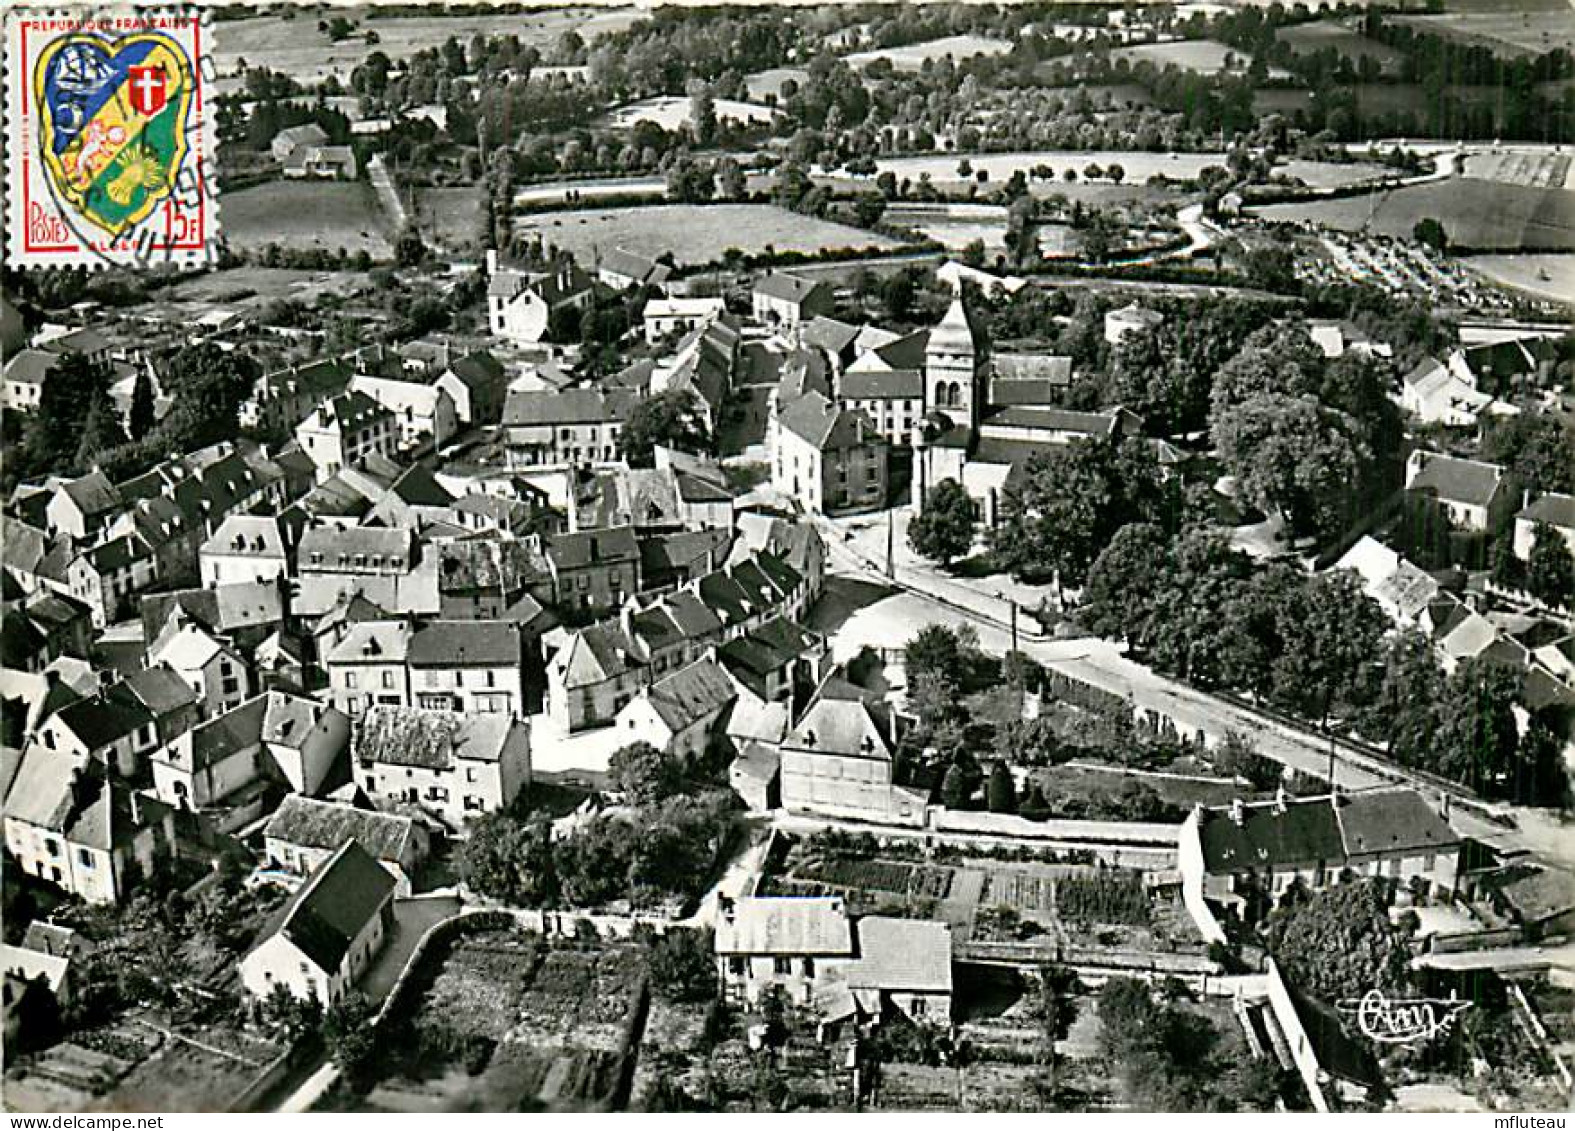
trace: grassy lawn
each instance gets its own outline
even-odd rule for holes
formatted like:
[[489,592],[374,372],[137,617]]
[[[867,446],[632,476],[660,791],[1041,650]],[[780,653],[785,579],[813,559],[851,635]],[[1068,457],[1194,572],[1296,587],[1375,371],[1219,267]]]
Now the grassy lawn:
[[619,248],[651,258],[670,251],[680,264],[697,265],[718,261],[730,247],[751,255],[770,249],[814,254],[834,249],[889,249],[901,246],[898,241],[875,233],[790,212],[772,205],[732,204],[706,205],[673,204],[621,209],[584,209],[522,217],[517,223],[518,231],[572,253],[583,262],[590,262],[598,252]]
[[1377,194],[1338,200],[1266,206],[1253,212],[1270,221],[1304,221],[1343,231],[1369,230],[1392,237],[1409,239],[1416,223],[1426,216],[1441,220],[1453,245],[1484,249],[1566,251],[1575,249],[1575,192],[1494,183],[1470,178],[1455,178]]
[[259,249],[273,243],[288,249],[344,250],[350,254],[363,250],[375,259],[392,258],[391,240],[371,186],[362,182],[278,181],[224,194],[222,205],[222,223],[225,236],[233,246]]

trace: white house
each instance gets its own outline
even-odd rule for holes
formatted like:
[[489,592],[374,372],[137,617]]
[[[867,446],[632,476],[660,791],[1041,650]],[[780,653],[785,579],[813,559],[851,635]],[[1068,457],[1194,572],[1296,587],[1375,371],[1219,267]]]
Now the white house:
[[294,427],[294,433],[297,443],[316,468],[317,481],[321,483],[370,455],[391,456],[399,445],[399,431],[392,414],[363,392],[347,391],[323,402]]
[[214,533],[199,549],[199,570],[203,586],[211,588],[234,583],[268,582],[286,576],[289,570],[289,562],[278,520],[271,516],[233,514],[228,516]]
[[1406,467],[1406,490],[1435,497],[1453,523],[1467,531],[1486,532],[1493,528],[1500,513],[1513,504],[1504,476],[1504,468],[1494,464],[1418,449],[1409,456]]
[[646,303],[642,315],[644,335],[648,344],[654,345],[674,334],[687,333],[702,323],[725,312],[725,301],[719,297],[654,298]]
[[252,674],[248,663],[229,643],[193,623],[188,623],[158,643],[148,654],[149,665],[166,664],[198,697],[199,714],[210,718],[223,714],[245,701],[253,693]]
[[794,326],[820,315],[830,315],[834,305],[834,295],[831,287],[823,281],[807,279],[784,272],[775,272],[757,281],[752,289],[752,310],[755,321],[770,325]]
[[390,804],[406,804],[442,819],[450,829],[461,830],[468,819],[507,807],[531,781],[530,732],[526,722],[503,715],[461,715],[450,712],[378,706],[357,719],[352,740],[353,780],[367,795]]
[[392,415],[401,446],[409,448],[430,440],[434,446],[441,446],[458,431],[459,423],[456,405],[448,390],[440,385],[380,376],[361,374],[351,379],[350,390],[362,393],[380,405]]
[[657,680],[635,697],[618,713],[616,725],[628,735],[629,741],[647,741],[674,758],[692,762],[703,757],[738,693],[725,671],[713,659],[702,659]]
[[1575,496],[1553,493],[1546,493],[1529,503],[1516,515],[1514,530],[1514,553],[1523,560],[1528,559],[1534,542],[1537,525],[1545,525],[1558,534],[1575,554]]
[[315,999],[326,1008],[342,1000],[371,964],[393,926],[394,877],[352,839],[320,866],[286,903],[273,925],[240,962],[241,980],[248,992],[258,998],[268,998],[280,987],[301,1000]]
[[487,257],[489,279],[488,292],[488,324],[492,333],[518,345],[535,345],[547,337],[553,316],[569,309],[583,311],[591,306],[594,299],[594,287],[591,279],[575,265],[570,264],[545,273],[534,275],[498,266],[497,253],[489,250]]

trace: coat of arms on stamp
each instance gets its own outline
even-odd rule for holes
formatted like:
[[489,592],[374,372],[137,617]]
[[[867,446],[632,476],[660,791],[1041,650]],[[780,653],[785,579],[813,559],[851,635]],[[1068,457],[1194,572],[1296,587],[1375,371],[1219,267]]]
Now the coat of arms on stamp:
[[45,13],[16,9],[6,19],[7,262],[18,267],[96,265],[189,265],[209,260],[217,232],[217,200],[210,165],[213,153],[212,107],[205,107],[204,50],[208,29],[197,12],[137,9],[122,13]]

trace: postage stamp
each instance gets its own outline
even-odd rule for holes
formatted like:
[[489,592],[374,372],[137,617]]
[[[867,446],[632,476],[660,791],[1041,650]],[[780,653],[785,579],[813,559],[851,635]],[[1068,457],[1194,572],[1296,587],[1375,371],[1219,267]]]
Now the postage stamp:
[[209,90],[211,35],[203,14],[194,9],[114,8],[105,10],[15,9],[5,16],[6,262],[13,267],[196,265],[213,261],[218,233],[217,182],[212,170],[215,141],[212,99]]

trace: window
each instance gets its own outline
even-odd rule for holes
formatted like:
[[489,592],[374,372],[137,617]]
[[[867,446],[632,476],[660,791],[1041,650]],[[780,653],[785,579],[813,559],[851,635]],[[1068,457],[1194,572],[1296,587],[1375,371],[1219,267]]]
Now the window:
[[50,856],[58,858],[61,854],[61,850],[59,842],[51,838],[45,840],[45,844]]
[[792,960],[788,957],[779,956],[774,959],[774,973],[778,975],[790,975],[792,972]]
[[802,960],[802,973],[805,978],[813,978],[815,974],[814,958],[805,956]]
[[747,960],[742,956],[729,956],[728,964],[730,973],[737,976],[744,976],[747,972]]
[[88,869],[92,869],[95,865],[94,858],[90,851],[84,848],[79,848],[78,853],[78,861],[81,866]]
[[496,672],[489,670],[485,674],[485,686],[490,688],[496,686]]
[[349,689],[356,689],[358,686],[358,674],[352,671],[345,673],[345,686]]
[[384,671],[382,674],[382,687],[385,689],[392,689],[394,686],[394,674],[390,671]]
[[433,785],[429,787],[428,794],[429,799],[437,801],[444,801],[448,800],[449,793],[447,788]]

